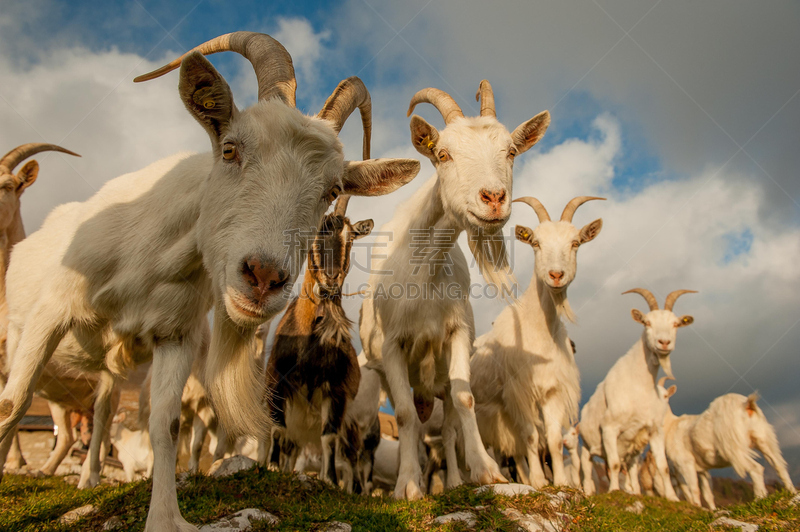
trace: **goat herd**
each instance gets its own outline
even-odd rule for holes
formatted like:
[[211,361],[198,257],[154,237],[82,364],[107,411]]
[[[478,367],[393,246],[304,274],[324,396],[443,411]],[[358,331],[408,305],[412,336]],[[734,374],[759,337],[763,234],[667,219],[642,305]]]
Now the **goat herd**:
[[[571,224],[576,208],[595,197],[581,196],[570,201],[556,221],[535,197],[517,198],[539,217],[536,228],[516,226],[515,237],[532,248],[536,263],[529,288],[503,310],[488,333],[475,339],[467,260],[456,240],[466,231],[471,252],[489,285],[508,291],[513,281],[502,231],[511,211],[513,160],[539,141],[550,123],[549,112],[542,112],[510,132],[496,120],[492,88],[485,79],[479,87],[480,117],[466,117],[450,95],[429,87],[412,96],[409,115],[418,103],[432,103],[442,114],[446,127],[440,132],[417,115],[411,117],[411,142],[435,167],[437,173],[394,213],[371,250],[371,275],[358,322],[364,353],[357,357],[341,302],[353,241],[371,234],[372,219],[354,223],[345,216],[349,197],[386,195],[413,180],[421,166],[412,159],[370,159],[371,97],[355,76],[341,82],[317,116],[305,116],[295,108],[295,78],[291,58],[281,44],[265,34],[238,32],[216,38],[136,81],[150,80],[180,67],[179,94],[187,109],[210,135],[212,153],[173,156],[111,181],[87,201],[56,207],[38,231],[25,239],[18,198],[39,174],[33,160],[11,173],[23,160],[46,149],[77,155],[51,144],[24,144],[0,159],[0,206],[4,233],[2,392],[0,396],[0,463],[15,467],[23,461],[15,431],[35,393],[49,401],[56,426],[67,428],[71,411],[93,411],[93,434],[78,486],[88,488],[100,482],[101,458],[107,455],[120,384],[134,366],[153,360],[139,408],[144,429],[135,434],[119,427],[113,434],[117,443],[137,441],[144,454],[120,453],[131,479],[138,460],[154,479],[146,530],[198,530],[182,518],[177,503],[175,469],[181,423],[192,425],[190,469],[194,469],[208,429],[216,429],[215,457],[235,451],[237,442],[248,436],[259,441],[258,459],[297,472],[318,457],[320,478],[354,492],[371,493],[374,471],[389,468],[396,498],[421,498],[439,464],[446,464],[445,487],[452,488],[467,479],[485,485],[513,477],[532,486],[573,484],[594,493],[593,457],[604,458],[612,491],[625,471],[625,489],[640,493],[639,473],[659,495],[677,500],[673,481],[689,502],[701,504],[698,476],[707,506],[714,507],[707,470],[732,465],[739,475],[750,474],[758,498],[765,495],[763,468],[753,458],[755,448],[762,452],[790,491],[794,491],[774,433],[753,397],[725,394],[698,416],[673,416],[659,368],[672,379],[670,358],[678,330],[694,319],[672,313],[681,289],[668,295],[662,310],[649,290],[634,288],[650,306],[646,314],[634,309],[631,316],[645,328],[640,339],[614,365],[578,416],[580,389],[574,346],[561,319],[575,320],[565,293],[576,274],[578,248],[599,236],[601,219],[579,228]],[[258,103],[239,111],[225,80],[203,55],[234,50],[251,62],[258,78]],[[345,161],[338,133],[355,108],[360,110],[364,133],[363,161]],[[284,310],[304,260],[308,260],[300,290],[279,322],[266,368],[256,346],[257,328]],[[383,389],[395,408],[400,441],[382,439],[377,414]],[[41,472],[52,475],[73,442],[70,430],[59,430],[56,446]],[[442,444],[421,461],[422,442]]]

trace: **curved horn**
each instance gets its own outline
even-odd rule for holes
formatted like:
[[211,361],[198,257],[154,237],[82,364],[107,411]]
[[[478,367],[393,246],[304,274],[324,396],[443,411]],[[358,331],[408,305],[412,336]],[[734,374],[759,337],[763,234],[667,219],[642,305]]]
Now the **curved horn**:
[[665,304],[664,309],[667,310],[672,311],[673,306],[676,300],[682,295],[688,293],[697,293],[697,291],[691,290],[677,290],[670,293],[665,300]]
[[579,206],[588,201],[593,200],[604,200],[607,198],[598,197],[584,196],[580,196],[572,199],[565,207],[560,218],[561,221],[572,222],[573,215]]
[[668,381],[668,377],[664,376],[660,378],[658,382],[658,386],[663,387],[666,381],[667,379]]
[[343,194],[344,195],[340,195],[336,203],[333,213],[333,215],[338,216],[345,217],[346,210],[351,196]]
[[257,76],[259,92],[258,100],[265,100],[277,96],[290,106],[295,107],[296,81],[291,56],[279,42],[268,35],[254,32],[239,31],[217,37],[198,46],[164,66],[152,72],[136,77],[133,82],[140,82],[150,80],[161,76],[179,67],[183,58],[190,52],[198,51],[205,55],[226,51],[232,51],[240,54],[250,61]]
[[56,151],[72,155],[77,157],[81,157],[80,155],[57,145],[45,143],[27,143],[13,149],[0,159],[0,166],[6,168],[10,172],[14,170],[19,163],[37,153],[45,151]]
[[449,94],[438,89],[432,88],[427,88],[419,91],[413,96],[406,116],[410,116],[417,104],[422,103],[429,103],[435,106],[443,116],[446,125],[450,123],[455,118],[464,116],[462,110]]
[[318,114],[318,117],[331,121],[335,130],[338,134],[348,118],[357,106],[360,111],[364,133],[363,144],[363,160],[370,159],[370,144],[372,124],[371,120],[372,116],[371,97],[366,87],[360,78],[354,76],[341,81]]
[[496,113],[495,108],[493,92],[491,85],[488,80],[483,79],[480,83],[479,89],[476,93],[476,101],[480,101],[481,105],[480,116],[487,116],[496,117]]
[[622,293],[623,294],[633,293],[637,293],[643,296],[647,302],[649,306],[649,311],[658,310],[658,305],[656,299],[650,291],[643,288],[635,288]]
[[547,221],[551,221],[549,215],[546,209],[541,202],[537,199],[533,197],[522,197],[514,200],[511,202],[520,202],[528,204],[529,206],[533,208],[537,215],[540,223]]

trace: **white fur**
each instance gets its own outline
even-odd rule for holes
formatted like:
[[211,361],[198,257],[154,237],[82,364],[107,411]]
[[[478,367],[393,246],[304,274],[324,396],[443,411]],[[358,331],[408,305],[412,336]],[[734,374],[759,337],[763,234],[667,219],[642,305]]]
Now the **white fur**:
[[668,406],[664,421],[664,428],[666,436],[666,452],[672,471],[686,498],[695,505],[701,506],[701,490],[707,506],[712,510],[716,508],[708,470],[732,466],[740,478],[749,475],[753,485],[756,499],[767,496],[763,475],[764,468],[756,460],[756,450],[760,451],[777,472],[786,489],[792,493],[796,492],[780,450],[775,432],[756,403],[757,395],[746,396],[730,393],[715,399],[704,412],[698,415],[675,416]]
[[580,431],[584,441],[581,456],[584,491],[588,494],[595,493],[595,486],[591,476],[593,455],[603,457],[606,461],[609,473],[610,490],[619,490],[619,476],[622,459],[627,463],[631,491],[639,494],[638,459],[648,442],[654,457],[658,474],[664,486],[664,495],[671,500],[677,500],[669,475],[665,452],[663,421],[667,406],[657,387],[656,379],[660,367],[664,368],[668,376],[672,376],[669,355],[674,350],[677,328],[688,323],[669,310],[653,310],[644,315],[634,309],[633,316],[645,326],[642,336],[627,353],[615,363],[582,410],[581,414]]
[[[517,226],[517,238],[532,244],[536,259],[533,277],[527,290],[516,302],[504,309],[494,322],[492,330],[477,339],[471,365],[471,386],[475,396],[477,421],[483,443],[506,456],[514,456],[522,482],[538,488],[547,483],[540,459],[540,447],[549,450],[553,468],[553,484],[568,485],[563,463],[562,432],[577,421],[580,396],[580,376],[566,329],[560,318],[560,309],[568,309],[566,290],[576,276],[578,247],[596,237],[603,223],[598,219],[580,230],[567,221],[543,221],[533,230]],[[562,274],[556,280],[551,277],[555,273]]]
[[[418,455],[420,424],[410,389],[432,400],[434,394],[444,398],[444,436],[446,448],[455,449],[456,426],[464,430],[466,461],[473,482],[485,484],[504,480],[496,464],[487,453],[480,439],[470,384],[469,358],[474,337],[474,321],[468,294],[470,279],[467,261],[455,239],[465,230],[470,238],[470,247],[486,279],[504,285],[508,283],[506,250],[501,240],[493,240],[485,235],[498,234],[509,216],[512,191],[513,153],[527,151],[545,132],[540,128],[537,138],[515,145],[512,136],[494,117],[455,118],[440,132],[415,115],[411,120],[412,142],[419,152],[429,157],[436,168],[436,174],[407,201],[396,209],[393,219],[382,227],[371,256],[370,292],[361,309],[360,331],[363,348],[368,359],[382,363],[388,392],[394,406],[398,423],[400,447],[400,470],[394,494],[397,498],[415,499],[422,496],[422,475]],[[415,299],[406,292],[400,299],[378,293],[394,284],[429,295],[428,299]],[[504,202],[496,209],[481,200],[481,190],[504,195]],[[451,488],[462,483],[458,468],[449,467],[446,486]],[[448,456],[448,463],[455,463],[455,457]]]

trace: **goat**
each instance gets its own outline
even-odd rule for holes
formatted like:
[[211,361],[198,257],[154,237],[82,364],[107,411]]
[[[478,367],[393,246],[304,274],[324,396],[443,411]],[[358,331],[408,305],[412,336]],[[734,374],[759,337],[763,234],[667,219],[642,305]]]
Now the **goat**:
[[580,489],[580,460],[579,453],[580,449],[579,444],[579,424],[572,425],[564,432],[562,442],[563,446],[567,451],[569,455],[569,464],[565,464],[565,473],[569,482],[569,486]]
[[532,247],[535,255],[534,273],[528,288],[520,298],[501,312],[490,331],[475,340],[475,352],[471,361],[471,387],[475,396],[477,421],[483,443],[505,456],[513,456],[522,481],[538,488],[547,483],[539,456],[541,437],[552,461],[553,484],[568,485],[563,463],[563,431],[577,421],[580,392],[579,372],[561,315],[575,321],[567,299],[567,289],[576,276],[578,248],[594,239],[602,230],[602,219],[597,219],[578,230],[571,222],[576,209],[586,201],[605,198],[581,196],[571,200],[564,209],[559,221],[552,221],[545,207],[536,198],[528,197],[513,200],[526,203],[534,209],[540,222],[535,230],[519,225],[515,229],[516,238]]
[[[0,236],[0,314],[0,391],[4,387],[7,377],[8,361],[6,351],[6,339],[8,324],[8,314],[5,296],[5,277],[12,249],[19,242],[25,238],[25,232],[21,214],[21,195],[38,178],[39,166],[36,160],[29,161],[16,174],[12,173],[21,162],[38,153],[46,151],[55,151],[79,157],[76,153],[56,145],[44,143],[27,143],[12,150],[0,159]],[[85,410],[86,404],[91,405],[94,391],[91,380],[81,379],[76,381],[57,373],[58,377],[47,375],[37,383],[37,389],[45,388],[50,390],[50,396],[64,397],[64,401],[49,403],[51,414],[56,425],[62,429],[58,431],[54,450],[40,470],[44,475],[52,475],[74,442],[69,420],[71,409]],[[13,469],[19,469],[26,463],[22,454],[18,438],[15,434],[6,465]],[[89,401],[71,400],[72,396]]]
[[[758,449],[775,470],[787,490],[791,493],[796,492],[780,450],[775,432],[756,403],[758,396],[755,392],[747,397],[734,393],[729,393],[713,400],[707,409],[699,415],[689,415],[675,416],[667,402],[667,411],[664,418],[664,429],[666,436],[666,454],[673,473],[688,501],[702,507],[700,494],[711,510],[716,509],[709,470],[732,466],[740,478],[748,474],[753,483],[755,499],[767,497],[763,474],[764,468],[755,459]],[[666,400],[675,392],[674,384],[666,394]],[[662,487],[657,481],[656,488]]]
[[607,463],[610,491],[619,490],[620,458],[625,459],[632,491],[638,495],[640,489],[637,473],[639,456],[649,442],[659,475],[665,487],[664,495],[671,500],[678,500],[669,480],[668,466],[666,461],[663,425],[666,404],[659,392],[656,381],[659,368],[663,368],[668,378],[673,378],[669,356],[675,346],[677,329],[693,323],[693,317],[686,315],[679,318],[671,311],[679,295],[696,292],[689,290],[676,290],[667,295],[663,311],[658,309],[656,298],[646,289],[636,288],[623,293],[637,293],[643,296],[649,305],[649,312],[643,315],[637,308],[631,311],[633,319],[645,326],[642,336],[627,353],[614,364],[582,410],[580,426],[584,444],[581,451],[584,491],[589,496],[596,490],[592,478],[592,456],[602,456]]
[[[309,251],[307,268],[299,296],[291,302],[277,327],[272,350],[267,367],[267,380],[273,420],[291,451],[284,470],[291,471],[294,467],[298,453],[308,445],[321,450],[321,479],[337,486],[336,454],[343,453],[350,465],[348,493],[353,491],[353,471],[357,470],[362,441],[358,425],[344,422],[349,403],[355,398],[359,388],[360,369],[349,331],[352,323],[347,317],[341,305],[342,287],[350,267],[350,253],[354,240],[368,236],[373,226],[372,219],[351,223],[345,214],[349,196],[341,196],[337,202],[334,212],[325,217]],[[354,490],[361,493],[360,478]]]
[[[509,217],[514,159],[540,141],[550,122],[547,110],[520,125],[511,134],[496,118],[493,93],[489,81],[483,80],[476,96],[481,102],[481,117],[466,117],[450,95],[432,87],[417,92],[410,101],[409,116],[418,103],[432,103],[444,118],[446,129],[439,131],[417,115],[410,118],[411,141],[417,151],[430,159],[436,170],[435,175],[407,201],[396,209],[393,219],[384,226],[372,252],[368,295],[361,308],[360,335],[367,359],[383,366],[384,385],[396,410],[401,451],[399,476],[394,492],[396,498],[416,499],[422,496],[422,473],[417,454],[420,426],[430,413],[434,396],[444,399],[444,447],[454,449],[448,442],[456,437],[457,425],[463,426],[466,462],[474,482],[486,484],[505,480],[482,444],[475,417],[474,400],[470,387],[469,361],[474,337],[474,320],[469,298],[469,273],[467,261],[456,240],[466,230],[469,246],[486,281],[507,288],[509,277],[507,256],[501,230]],[[462,480],[457,468],[448,467],[447,488],[461,484]],[[386,291],[389,286],[402,289],[401,297]],[[448,463],[454,463],[455,457],[447,456]]]
[[[70,203],[55,209],[37,232],[16,246],[7,275],[9,314],[8,352],[13,360],[6,388],[0,396],[0,456],[5,457],[9,444],[7,437],[25,412],[40,371],[51,358],[80,371],[100,371],[102,388],[139,363],[153,359],[152,406],[149,427],[154,454],[153,487],[145,530],[197,531],[180,516],[175,485],[175,465],[181,395],[195,355],[202,351],[202,335],[210,308],[214,308],[213,328],[202,382],[226,431],[233,435],[265,432],[270,422],[261,405],[265,389],[253,354],[255,328],[283,309],[308,245],[301,235],[315,232],[325,211],[339,194],[378,195],[389,193],[414,178],[420,167],[414,160],[374,160],[346,163],[338,133],[348,115],[360,104],[365,129],[371,128],[369,95],[357,77],[342,81],[317,117],[305,116],[295,108],[295,80],[291,58],[282,45],[267,35],[240,31],[215,38],[138,81],[152,79],[180,67],[178,91],[189,113],[209,132],[212,153],[175,155],[106,183],[100,191],[83,203]],[[237,110],[228,84],[203,55],[227,50],[239,53],[252,62],[259,85],[259,101],[246,110]],[[102,430],[111,408],[95,408],[95,430]]]

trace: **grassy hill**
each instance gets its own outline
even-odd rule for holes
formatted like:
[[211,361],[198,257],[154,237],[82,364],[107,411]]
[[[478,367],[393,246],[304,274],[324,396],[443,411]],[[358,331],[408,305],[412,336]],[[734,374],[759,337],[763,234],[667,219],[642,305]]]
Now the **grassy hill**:
[[[513,508],[525,514],[534,513],[554,518],[560,513],[565,531],[709,531],[715,514],[684,503],[672,503],[656,498],[631,496],[623,493],[603,494],[587,498],[574,491],[563,490],[573,500],[560,502],[552,497],[558,490],[547,488],[538,493],[510,498],[489,493],[477,494],[468,486],[412,503],[381,497],[364,498],[345,494],[313,480],[300,481],[296,478],[255,467],[221,480],[200,475],[189,477],[187,485],[179,490],[179,502],[184,518],[197,525],[211,522],[240,509],[251,507],[263,509],[281,518],[278,525],[257,524],[252,530],[309,531],[324,530],[327,522],[340,521],[351,524],[354,531],[361,532],[442,530],[446,531],[469,530],[464,523],[435,524],[433,520],[438,516],[462,510],[472,511],[477,517],[477,525],[472,529],[480,531],[513,531],[519,528],[505,515]],[[113,516],[119,516],[124,524],[122,531],[131,532],[143,530],[151,486],[149,481],[113,486],[104,485],[92,490],[80,491],[59,478],[37,479],[7,474],[0,486],[0,530],[20,532],[78,531],[101,530],[104,523]],[[730,517],[758,524],[761,530],[778,531],[800,531],[800,507],[792,506],[787,492],[778,492],[761,501],[736,504],[727,507]],[[73,508],[92,503],[97,512],[71,525],[57,523],[59,516]],[[645,507],[639,515],[625,508],[640,500]],[[741,486],[734,483],[729,491],[742,490]]]

